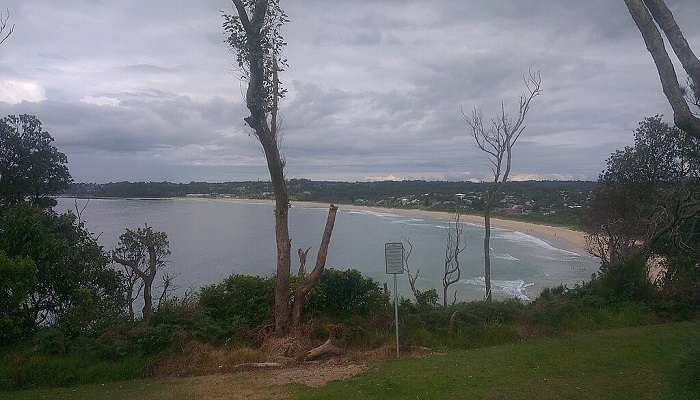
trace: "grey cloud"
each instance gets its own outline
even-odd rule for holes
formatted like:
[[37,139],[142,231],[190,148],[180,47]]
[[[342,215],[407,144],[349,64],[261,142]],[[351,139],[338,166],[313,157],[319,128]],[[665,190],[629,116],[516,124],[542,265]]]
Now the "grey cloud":
[[[669,112],[652,62],[622,0],[558,1],[357,0],[352,2],[309,0],[283,3],[293,21],[285,29],[291,66],[281,77],[291,92],[282,105],[282,144],[291,177],[350,180],[386,176],[439,179],[478,179],[489,173],[484,158],[475,148],[460,113],[479,106],[487,117],[498,109],[501,99],[513,108],[522,89],[521,77],[530,67],[543,70],[544,90],[528,120],[528,129],[516,153],[514,175],[595,179],[609,153],[631,141],[633,128],[644,116]],[[243,86],[221,29],[221,11],[232,12],[229,0],[121,2],[67,0],[59,7],[50,0],[14,1],[9,3],[18,31],[2,50],[0,79],[30,81],[45,89],[48,100],[38,103],[0,104],[0,113],[36,113],[70,156],[72,172],[77,180],[107,181],[124,179],[219,180],[267,178],[262,152],[244,124]],[[693,47],[700,47],[700,7],[695,0],[668,0]],[[100,99],[113,105],[87,104],[89,99]]]

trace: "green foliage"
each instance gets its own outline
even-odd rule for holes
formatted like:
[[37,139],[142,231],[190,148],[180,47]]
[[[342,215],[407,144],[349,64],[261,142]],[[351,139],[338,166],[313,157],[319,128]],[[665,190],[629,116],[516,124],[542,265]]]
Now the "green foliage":
[[199,302],[205,314],[225,328],[227,337],[236,336],[241,336],[247,331],[269,322],[272,316],[272,307],[274,303],[274,294],[275,280],[271,277],[265,277],[238,275],[234,275],[227,278],[221,283],[204,287],[200,292]]
[[634,146],[625,148],[612,154],[607,161],[607,167],[600,177],[602,183],[655,185],[662,182],[677,182],[689,177],[700,177],[700,159],[697,154],[700,147],[700,141],[686,134],[682,131],[663,122],[661,115],[654,115],[639,123],[639,127],[635,131]]
[[124,303],[121,276],[108,266],[109,262],[101,247],[75,216],[69,213],[59,215],[51,210],[27,205],[18,205],[0,209],[0,250],[9,257],[31,259],[36,267],[36,280],[30,291],[31,296],[21,305],[21,312],[30,322],[23,334],[27,335],[42,321],[56,323],[66,317],[66,325],[71,327],[71,334],[95,334],[102,323],[120,313]]
[[10,115],[0,120],[0,206],[23,202],[27,198],[36,205],[46,206],[55,203],[49,196],[62,193],[68,186],[72,180],[67,167],[67,157],[53,146],[53,139],[49,133],[43,130],[42,124],[36,116],[23,114],[18,116]]
[[[135,230],[126,228],[125,233],[120,235],[118,244],[114,252],[117,255],[126,260],[135,262],[139,271],[148,275],[150,269],[156,270],[165,266],[165,257],[171,254],[169,248],[169,241],[166,233],[154,231],[152,227],[147,225],[143,228],[139,228]],[[151,258],[157,263],[152,266],[148,264]],[[153,255],[148,253],[153,251]]]
[[[281,34],[281,29],[289,20],[287,15],[279,4],[279,0],[268,0],[266,12],[261,21],[262,25],[259,30],[260,34],[257,43],[249,43],[250,32],[244,25],[244,21],[250,20],[253,25],[258,2],[251,0],[243,0],[242,4],[245,14],[240,16],[241,10],[235,15],[224,14],[223,30],[228,36],[226,41],[235,53],[238,66],[246,78],[250,78],[251,60],[251,51],[255,51],[255,47],[259,46],[263,60],[263,79],[262,84],[264,91],[261,95],[265,111],[269,111],[273,106],[273,74],[275,69],[288,66],[287,60],[281,55],[286,44]],[[286,91],[280,88],[278,92],[279,97],[283,97]]]
[[365,277],[358,271],[353,269],[339,270],[330,268],[323,271],[318,283],[311,293],[306,308],[307,315],[336,319],[343,319],[355,315],[366,317],[374,316],[384,311],[387,305],[387,300],[380,285],[372,279]]
[[20,257],[10,258],[0,249],[0,343],[12,341],[22,336],[24,332],[30,329],[34,321],[30,320],[30,316],[25,311],[25,306],[29,301],[28,297],[33,291],[37,278],[37,269],[33,259],[26,257]]
[[422,306],[430,307],[434,307],[438,306],[439,296],[435,288],[427,290],[416,290],[416,301],[417,305]]
[[[515,327],[522,317],[524,306],[516,300],[511,301],[477,302],[459,303],[449,307],[436,307],[428,308],[414,305],[409,302],[402,302],[400,306],[400,325],[403,332],[403,343],[408,346],[415,346],[469,348],[486,346],[518,340],[519,335]],[[448,328],[453,324],[452,331]]]
[[700,264],[697,257],[680,255],[669,259],[669,265],[673,265],[662,275],[661,300],[672,303],[677,309],[694,310],[700,310]]
[[649,271],[645,260],[639,257],[635,257],[615,265],[605,266],[602,267],[598,277],[591,282],[595,292],[602,297],[612,302],[629,301],[651,302],[656,297],[656,288],[649,278]]

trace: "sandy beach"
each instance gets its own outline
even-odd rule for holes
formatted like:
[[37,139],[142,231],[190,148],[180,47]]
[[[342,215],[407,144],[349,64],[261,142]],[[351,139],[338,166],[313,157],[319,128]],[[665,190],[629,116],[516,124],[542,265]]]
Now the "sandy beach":
[[[583,232],[566,228],[534,223],[530,222],[492,218],[492,227],[517,231],[543,239],[558,247],[584,255],[588,254],[585,248],[585,236]],[[388,208],[343,204],[338,204],[341,213],[345,209],[365,210],[375,212],[389,212],[408,216],[433,218],[440,220],[449,220],[454,214],[444,211],[432,211],[413,209]],[[467,223],[471,223],[483,226],[483,217],[476,215],[462,215],[462,220]],[[328,207],[329,203],[294,201],[291,205],[318,207]],[[271,200],[247,199],[225,199],[229,201],[262,202],[271,202]]]
[[[557,227],[529,222],[492,218],[491,221],[492,227],[500,228],[517,231],[538,237],[556,245],[561,248],[575,252],[581,255],[586,255],[585,244],[585,237],[583,232],[561,227]],[[442,211],[433,211],[413,209],[405,209],[372,207],[353,205],[338,205],[339,209],[362,209],[371,211],[382,212],[390,211],[393,213],[411,216],[427,217],[442,220],[448,220],[453,217],[453,213]],[[463,222],[483,225],[483,217],[476,215],[467,215],[461,217]],[[306,204],[314,204],[324,206],[329,204],[298,202]]]

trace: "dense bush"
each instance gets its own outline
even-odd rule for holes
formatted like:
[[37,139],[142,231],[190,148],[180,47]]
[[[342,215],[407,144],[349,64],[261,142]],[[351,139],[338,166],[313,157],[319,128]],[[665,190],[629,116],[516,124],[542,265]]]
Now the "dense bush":
[[343,270],[327,269],[322,272],[318,285],[312,291],[305,309],[308,316],[336,319],[345,319],[355,315],[366,317],[374,316],[385,311],[388,304],[388,300],[379,284],[371,278],[365,277],[358,271],[353,269]]
[[[41,322],[53,324],[65,321],[63,325],[70,330],[72,335],[94,334],[112,318],[121,313],[124,303],[121,275],[109,267],[109,260],[93,236],[85,230],[84,225],[72,213],[58,214],[49,209],[42,209],[25,203],[11,207],[0,208],[0,250],[5,254],[3,270],[12,276],[10,281],[18,284],[17,288],[11,288],[14,293],[26,293],[21,299],[5,302],[2,307],[12,307],[3,311],[3,316],[21,314],[24,321],[21,325],[15,325],[13,337],[2,337],[3,341],[14,340],[28,336]],[[33,269],[28,265],[30,258],[36,272],[27,272]],[[8,259],[14,259],[14,266],[8,265]]]
[[670,262],[674,267],[668,269],[662,278],[661,296],[662,300],[672,303],[676,308],[684,310],[700,310],[700,263],[697,256],[678,256],[671,259]]
[[627,301],[637,301],[648,302],[653,301],[657,294],[656,288],[649,278],[649,271],[646,264],[646,260],[640,257],[635,257],[621,263],[601,268],[599,276],[592,280],[591,284],[594,292],[598,295],[612,302]]
[[22,257],[10,258],[0,249],[0,343],[9,342],[18,337],[22,336],[24,332],[31,330],[34,321],[30,319],[31,315],[23,311],[23,304],[27,303],[28,297],[33,291],[37,278],[37,271],[35,263],[29,257]]
[[211,285],[203,288],[200,293],[199,302],[203,312],[223,328],[227,338],[244,335],[246,331],[263,325],[271,320],[274,301],[275,280],[271,277],[265,277],[238,275],[232,275],[219,284]]

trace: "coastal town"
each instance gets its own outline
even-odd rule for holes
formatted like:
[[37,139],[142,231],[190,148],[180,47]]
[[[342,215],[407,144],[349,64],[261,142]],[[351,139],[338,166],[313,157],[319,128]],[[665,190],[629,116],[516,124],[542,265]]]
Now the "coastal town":
[[[436,181],[400,181],[354,182],[316,181],[305,179],[290,179],[289,184],[290,200],[295,201],[327,202],[363,206],[444,211],[460,210],[465,213],[478,213],[484,210],[484,197],[487,191],[487,183]],[[579,181],[522,181],[505,184],[498,203],[494,209],[497,215],[577,226],[582,213],[589,207],[595,182]],[[273,200],[273,192],[269,181],[246,181],[242,182],[209,183],[205,182],[176,183],[166,182],[122,182],[99,184],[81,183],[71,185],[66,194],[77,197],[157,198],[168,197],[191,197],[257,199]]]

